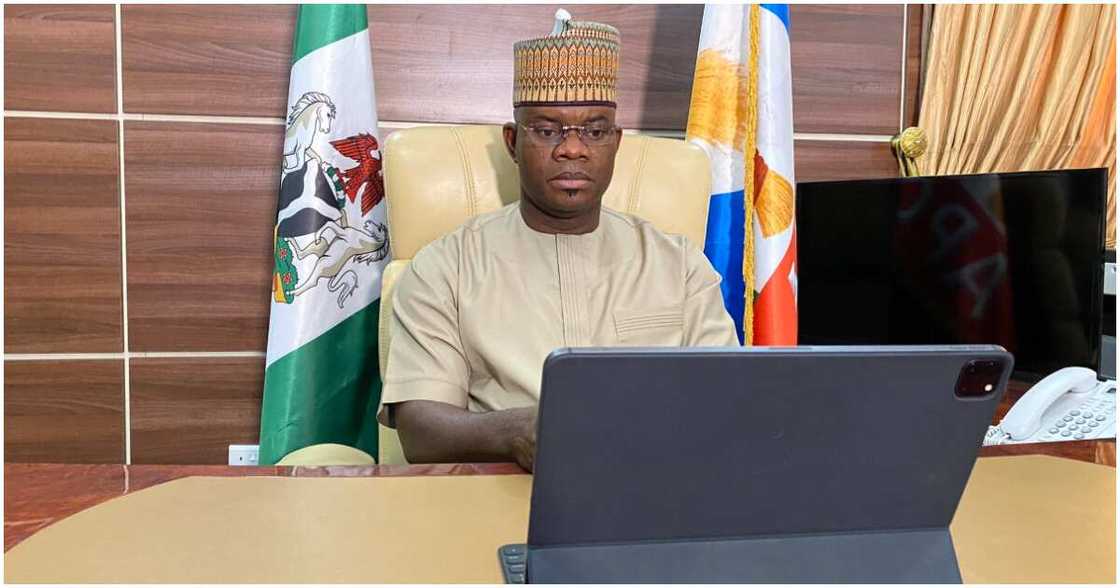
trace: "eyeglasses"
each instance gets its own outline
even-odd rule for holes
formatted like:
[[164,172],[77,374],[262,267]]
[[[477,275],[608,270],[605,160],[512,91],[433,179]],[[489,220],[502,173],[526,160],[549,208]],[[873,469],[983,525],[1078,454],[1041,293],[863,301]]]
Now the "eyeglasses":
[[533,143],[540,146],[555,147],[561,144],[566,138],[569,131],[575,131],[580,141],[585,145],[591,148],[601,147],[610,143],[617,132],[621,132],[621,127],[597,123],[586,125],[565,125],[541,123],[530,126],[519,124],[527,133]]

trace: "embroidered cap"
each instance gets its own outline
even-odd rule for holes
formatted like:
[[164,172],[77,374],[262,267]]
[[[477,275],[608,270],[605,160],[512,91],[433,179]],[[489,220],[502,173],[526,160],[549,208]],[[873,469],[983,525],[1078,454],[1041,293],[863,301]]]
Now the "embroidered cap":
[[561,9],[556,12],[556,20],[552,33],[547,36],[514,43],[515,68],[513,100],[514,107],[541,105],[597,105],[616,106],[616,86],[619,63],[620,43],[619,31],[614,27],[599,23],[573,20],[567,11]]

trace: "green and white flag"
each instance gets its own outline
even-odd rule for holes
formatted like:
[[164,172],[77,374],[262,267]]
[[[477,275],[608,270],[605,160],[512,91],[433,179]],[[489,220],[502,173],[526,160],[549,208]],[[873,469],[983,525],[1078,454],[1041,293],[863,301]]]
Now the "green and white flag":
[[364,5],[302,5],[299,9],[294,42],[274,245],[275,262],[261,423],[260,464],[272,464],[291,451],[316,443],[342,443],[377,456],[377,424],[375,418],[381,392],[377,353],[378,313],[382,270],[389,256],[370,42]]

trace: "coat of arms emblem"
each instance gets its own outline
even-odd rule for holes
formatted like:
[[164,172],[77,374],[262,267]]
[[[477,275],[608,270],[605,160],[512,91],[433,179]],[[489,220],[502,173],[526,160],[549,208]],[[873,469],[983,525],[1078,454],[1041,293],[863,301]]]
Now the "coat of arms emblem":
[[[287,119],[277,219],[274,236],[274,259],[273,294],[276,302],[291,304],[298,297],[316,288],[325,279],[328,292],[337,293],[337,303],[340,309],[359,287],[360,280],[356,265],[367,265],[384,260],[390,254],[386,225],[369,218],[370,213],[384,197],[379,143],[372,133],[362,133],[328,142],[341,158],[331,153],[333,160],[350,160],[355,164],[341,169],[319,154],[313,147],[320,135],[329,136],[336,113],[336,107],[328,95],[320,92],[305,92],[293,106]],[[358,211],[346,205],[358,202]]]

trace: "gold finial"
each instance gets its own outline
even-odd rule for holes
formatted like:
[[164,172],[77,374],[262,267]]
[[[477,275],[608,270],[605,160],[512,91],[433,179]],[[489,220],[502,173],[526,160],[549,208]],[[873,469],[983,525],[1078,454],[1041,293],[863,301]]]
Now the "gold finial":
[[891,139],[891,146],[899,165],[900,175],[904,177],[912,177],[921,175],[920,169],[916,160],[925,153],[928,145],[926,134],[919,127],[909,127]]
[[900,144],[905,155],[911,158],[915,158],[919,157],[925,153],[927,146],[927,139],[924,131],[917,127],[909,127],[902,132],[900,136]]

